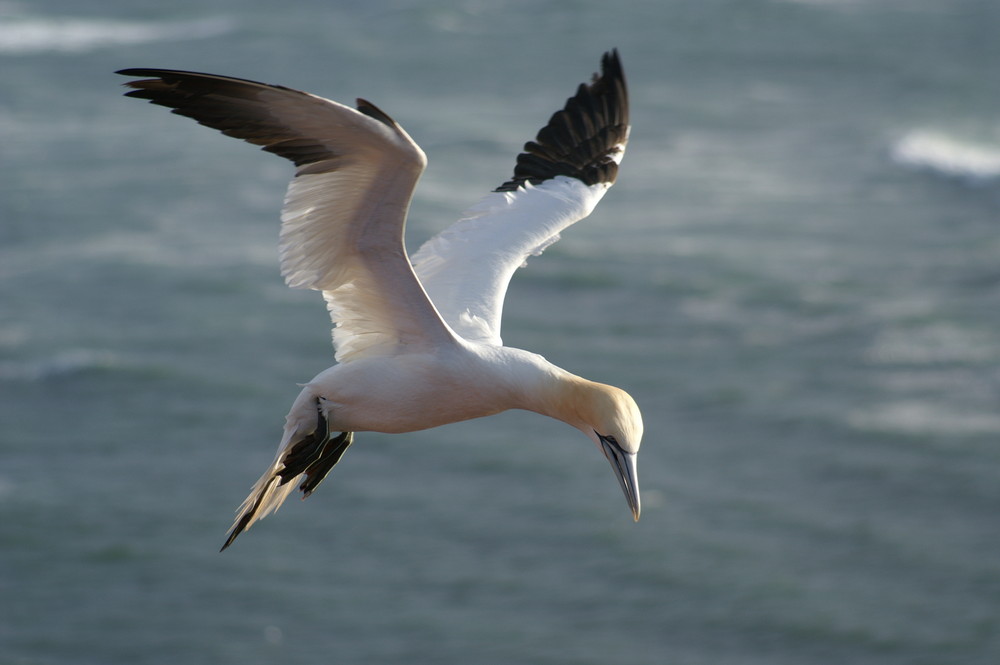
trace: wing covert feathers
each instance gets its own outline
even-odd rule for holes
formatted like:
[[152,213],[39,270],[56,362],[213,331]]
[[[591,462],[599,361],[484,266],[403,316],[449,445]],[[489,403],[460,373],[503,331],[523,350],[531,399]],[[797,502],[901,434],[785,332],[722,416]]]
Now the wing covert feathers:
[[298,168],[286,194],[280,238],[281,271],[289,287],[322,290],[335,327],[334,341],[340,361],[370,353],[389,352],[403,344],[409,348],[429,348],[454,341],[415,277],[403,246],[404,225],[413,190],[427,162],[423,152],[394,120],[370,102],[358,98],[356,109],[294,89],[235,78],[175,70],[129,69],[119,72],[127,76],[152,77],[128,82],[130,96],[148,100],[237,139],[242,139],[292,161]]
[[582,85],[518,157],[513,177],[464,213],[458,221],[426,242],[412,258],[417,275],[439,312],[454,331],[467,339],[499,345],[502,308],[509,280],[530,256],[537,255],[559,239],[560,232],[589,215],[615,179],[629,133],[627,87],[616,50],[603,55],[601,75],[595,75],[591,83]]

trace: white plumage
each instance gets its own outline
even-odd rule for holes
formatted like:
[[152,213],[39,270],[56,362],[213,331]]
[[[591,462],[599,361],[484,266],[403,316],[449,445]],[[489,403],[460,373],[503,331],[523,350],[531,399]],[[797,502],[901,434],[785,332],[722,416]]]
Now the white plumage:
[[611,184],[601,183],[589,186],[576,179],[565,176],[557,176],[536,187],[529,183],[517,192],[493,192],[463,214],[459,221],[426,242],[413,256],[413,264],[419,280],[445,320],[453,329],[467,340],[502,345],[500,334],[503,301],[509,281],[517,269],[524,266],[528,256],[537,256],[558,239],[561,231],[590,214]]
[[609,459],[637,521],[641,512],[635,462],[642,435],[642,420],[634,400],[623,390],[577,377],[529,352],[502,346],[500,332],[503,301],[510,278],[529,256],[540,254],[569,226],[590,214],[615,179],[629,133],[627,90],[616,51],[604,55],[601,74],[579,88],[518,158],[513,177],[461,215],[460,220],[425,243],[409,260],[402,237],[413,190],[427,162],[424,153],[397,123],[371,103],[359,99],[357,109],[289,88],[206,74],[152,69],[122,70],[122,74],[151,78],[128,82],[134,95],[292,160],[297,166],[281,215],[280,257],[282,273],[290,287],[321,290],[331,315],[337,363],[306,384],[290,410],[276,458],[246,498],[223,549],[254,522],[277,508],[297,485],[307,497],[343,455],[358,431],[408,432],[493,414],[512,408],[532,410],[567,422],[585,433]]

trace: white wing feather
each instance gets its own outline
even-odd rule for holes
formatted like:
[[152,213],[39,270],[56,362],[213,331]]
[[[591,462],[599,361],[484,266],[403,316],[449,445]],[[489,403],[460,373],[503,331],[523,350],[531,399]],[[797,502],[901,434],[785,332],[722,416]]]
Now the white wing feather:
[[282,272],[289,286],[322,290],[334,326],[333,339],[338,362],[373,354],[389,353],[397,347],[428,348],[453,339],[413,274],[403,243],[405,219],[415,185],[427,161],[422,151],[398,125],[392,128],[345,106],[330,102],[353,121],[332,149],[340,155],[333,159],[328,172],[315,172],[322,163],[303,166],[289,185],[281,217],[282,223],[280,243]]
[[590,84],[583,84],[549,120],[517,158],[512,178],[463,214],[459,221],[424,244],[414,256],[414,269],[422,285],[451,329],[468,340],[501,345],[500,329],[504,297],[511,277],[530,255],[536,255],[559,239],[560,232],[589,215],[614,181],[629,137],[627,89],[617,50],[603,55],[600,74],[595,74]]
[[576,178],[558,176],[535,186],[528,184],[516,191],[493,192],[463,214],[460,220],[422,245],[413,257],[414,269],[426,292],[452,330],[468,340],[502,345],[500,334],[503,301],[511,276],[533,255],[538,255],[559,239],[559,234],[574,223],[588,216],[610,186],[607,182],[587,186]]
[[280,248],[282,272],[289,286],[322,290],[333,320],[337,360],[345,360],[371,353],[387,353],[400,348],[428,348],[454,341],[453,335],[441,319],[415,277],[402,243],[405,219],[415,185],[426,164],[426,156],[399,125],[377,108],[361,99],[357,110],[330,100],[285,87],[216,75],[173,70],[131,69],[119,73],[153,78],[128,82],[134,90],[127,94],[167,107],[236,138],[247,140],[294,162],[299,167],[288,189],[283,210]]

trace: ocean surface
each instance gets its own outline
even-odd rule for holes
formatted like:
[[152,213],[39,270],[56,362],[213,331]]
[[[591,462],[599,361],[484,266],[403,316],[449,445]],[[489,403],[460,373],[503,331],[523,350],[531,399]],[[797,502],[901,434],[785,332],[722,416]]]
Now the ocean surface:
[[[991,665],[1000,662],[1000,5],[993,0],[392,1],[0,1],[0,663],[7,665],[195,665],[288,663],[614,665]],[[234,511],[274,453],[285,414],[301,384],[332,363],[328,318],[318,293],[286,289],[277,268],[278,214],[291,165],[154,107],[124,97],[115,70],[132,66],[192,69],[280,83],[350,103],[363,96],[393,115],[425,149],[431,161],[410,213],[411,250],[508,177],[519,149],[616,46],[631,84],[633,132],[618,182],[592,215],[514,277],[507,302],[503,337],[578,374],[629,389],[644,411],[646,433],[639,459],[644,515],[635,525],[605,460],[577,430],[521,412],[405,435],[364,434],[309,501],[294,500],[218,554]]]

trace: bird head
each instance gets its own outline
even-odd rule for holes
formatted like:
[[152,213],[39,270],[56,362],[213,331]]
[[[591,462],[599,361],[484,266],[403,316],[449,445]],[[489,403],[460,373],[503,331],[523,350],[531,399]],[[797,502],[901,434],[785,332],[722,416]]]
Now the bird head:
[[641,442],[643,427],[640,411],[632,397],[625,391],[608,385],[588,382],[585,399],[581,400],[580,421],[575,425],[592,439],[610,463],[623,491],[635,521],[640,519],[640,497],[636,466],[637,455]]

